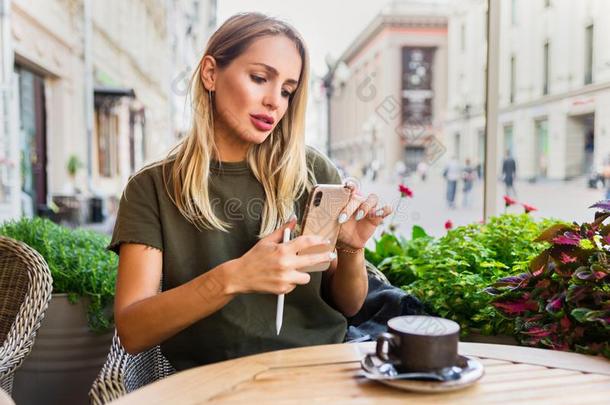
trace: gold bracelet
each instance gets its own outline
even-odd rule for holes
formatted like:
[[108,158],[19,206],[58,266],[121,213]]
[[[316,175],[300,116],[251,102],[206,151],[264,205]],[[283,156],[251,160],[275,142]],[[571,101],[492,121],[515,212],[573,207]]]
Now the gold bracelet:
[[349,248],[344,245],[340,244],[337,244],[335,248],[336,248],[337,252],[340,252],[350,254],[355,254],[360,252],[363,251],[364,248]]

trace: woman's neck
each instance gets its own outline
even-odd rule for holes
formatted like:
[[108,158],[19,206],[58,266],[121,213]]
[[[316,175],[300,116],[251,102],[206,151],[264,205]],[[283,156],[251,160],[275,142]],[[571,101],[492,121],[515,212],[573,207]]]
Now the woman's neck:
[[240,162],[246,160],[247,154],[251,144],[240,139],[234,135],[230,135],[224,128],[217,126],[214,131],[215,135],[215,143],[219,154],[212,159],[223,162]]

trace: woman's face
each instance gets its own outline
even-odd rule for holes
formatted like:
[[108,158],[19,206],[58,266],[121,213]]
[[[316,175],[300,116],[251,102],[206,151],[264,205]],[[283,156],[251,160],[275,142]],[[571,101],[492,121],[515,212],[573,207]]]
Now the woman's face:
[[295,92],[300,74],[302,61],[294,42],[283,35],[261,37],[253,42],[243,53],[224,68],[217,70],[214,83],[215,97],[215,117],[220,134],[233,138],[230,140],[252,144],[261,144],[278,124],[288,108],[290,96]]

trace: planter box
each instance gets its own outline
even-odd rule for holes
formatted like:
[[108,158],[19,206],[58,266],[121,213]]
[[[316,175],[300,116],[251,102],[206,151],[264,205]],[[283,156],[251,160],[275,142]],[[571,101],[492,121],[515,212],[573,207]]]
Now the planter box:
[[33,349],[15,375],[13,398],[17,404],[85,404],[89,402],[88,391],[104,363],[112,341],[113,330],[101,335],[91,332],[87,325],[86,313],[87,303],[84,299],[73,305],[69,303],[66,294],[54,294],[37,335]]
[[476,331],[472,331],[472,332],[465,336],[460,338],[460,341],[466,342],[481,343],[485,343],[507,345],[519,345],[518,341],[511,335],[482,335]]

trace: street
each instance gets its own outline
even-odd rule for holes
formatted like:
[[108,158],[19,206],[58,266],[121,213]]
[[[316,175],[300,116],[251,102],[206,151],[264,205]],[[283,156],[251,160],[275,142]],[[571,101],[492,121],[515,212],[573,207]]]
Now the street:
[[[450,219],[455,227],[483,220],[483,181],[476,181],[471,194],[471,207],[462,208],[461,184],[458,183],[458,192],[456,196],[457,209],[449,209],[445,199],[446,187],[445,182],[440,175],[431,174],[425,183],[413,176],[404,184],[413,190],[413,198],[403,198],[396,212],[394,222],[397,226],[397,233],[410,237],[412,225],[422,226],[428,234],[438,237],[446,233],[444,223]],[[571,222],[592,221],[595,210],[587,208],[604,197],[604,191],[600,189],[588,189],[584,177],[569,181],[549,181],[533,183],[522,181],[516,182],[517,200],[537,208],[531,215],[537,218],[546,217],[553,217]],[[395,210],[399,201],[398,182],[390,183],[386,180],[377,182],[363,181],[360,186],[363,194],[376,193],[384,204],[390,204]],[[497,214],[504,213],[504,185],[499,181],[498,185]],[[520,213],[525,212],[520,204],[508,208],[507,212]],[[378,230],[377,236],[381,233],[384,227],[390,224],[391,215]],[[369,248],[374,245],[371,239]]]

